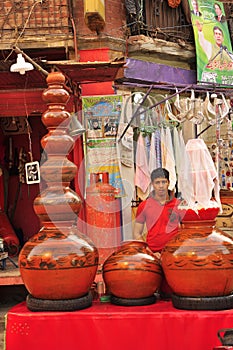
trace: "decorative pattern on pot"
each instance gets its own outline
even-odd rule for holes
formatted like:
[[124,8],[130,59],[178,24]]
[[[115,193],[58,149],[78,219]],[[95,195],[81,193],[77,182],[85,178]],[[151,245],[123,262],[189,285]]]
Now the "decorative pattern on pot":
[[20,257],[20,265],[23,270],[23,280],[29,291],[34,297],[44,299],[68,299],[81,297],[87,293],[91,286],[95,277],[98,263],[98,251],[90,240],[85,236],[78,232],[76,227],[62,227],[61,231],[55,227],[48,228],[44,228],[36,235],[29,240],[22,251]]
[[223,232],[215,227],[215,221],[198,221],[184,222],[183,226],[179,232],[165,247],[161,254],[162,267],[168,282],[174,293],[180,296],[197,297],[206,297],[225,296],[233,293],[233,238],[228,234]]

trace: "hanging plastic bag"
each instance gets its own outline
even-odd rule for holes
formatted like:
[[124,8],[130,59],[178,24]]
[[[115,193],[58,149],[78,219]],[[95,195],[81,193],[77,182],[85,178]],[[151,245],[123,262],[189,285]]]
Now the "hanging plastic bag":
[[[193,209],[198,208],[207,208],[212,207],[215,203],[221,209],[220,192],[219,180],[217,171],[214,163],[207,147],[205,143],[202,139],[189,139],[185,147],[189,162],[183,162],[182,181],[182,196],[187,203],[189,207]],[[213,204],[212,196],[214,193],[215,202]]]

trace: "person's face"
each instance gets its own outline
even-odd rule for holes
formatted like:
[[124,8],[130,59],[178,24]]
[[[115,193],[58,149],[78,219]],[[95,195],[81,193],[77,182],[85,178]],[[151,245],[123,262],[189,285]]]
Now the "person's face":
[[93,122],[93,128],[95,129],[99,127],[98,122]]
[[215,29],[214,31],[214,35],[216,43],[218,46],[221,46],[223,42],[223,36],[222,32],[218,29]]
[[197,12],[198,10],[198,5],[197,1],[192,1],[192,4],[193,10]]
[[220,16],[222,13],[221,8],[216,4],[214,5],[215,11],[217,16]]
[[157,178],[153,180],[152,185],[156,195],[159,197],[163,197],[167,196],[169,184],[169,181],[165,178]]

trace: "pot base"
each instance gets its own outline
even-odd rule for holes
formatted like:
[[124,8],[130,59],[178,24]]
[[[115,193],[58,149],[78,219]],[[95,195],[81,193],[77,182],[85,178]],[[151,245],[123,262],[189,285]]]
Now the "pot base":
[[153,304],[155,303],[157,299],[155,295],[143,298],[122,298],[111,295],[110,300],[112,304],[124,306],[141,306]]
[[174,294],[172,294],[172,303],[174,307],[178,309],[191,310],[221,310],[232,309],[233,307],[233,294],[228,295],[224,296],[208,297],[191,297],[181,296]]
[[26,302],[27,306],[30,311],[70,311],[81,310],[87,308],[91,306],[93,301],[92,294],[90,291],[89,293],[79,298],[70,299],[54,300],[42,299],[36,298],[34,297],[30,294],[27,295]]

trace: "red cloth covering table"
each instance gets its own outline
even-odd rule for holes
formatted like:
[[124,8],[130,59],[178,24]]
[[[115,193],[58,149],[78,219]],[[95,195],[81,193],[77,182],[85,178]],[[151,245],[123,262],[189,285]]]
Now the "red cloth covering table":
[[20,303],[9,310],[6,316],[6,350],[89,350],[93,349],[102,350],[209,350],[221,345],[217,335],[219,329],[233,327],[233,310],[209,311],[176,310],[170,301],[159,301],[154,304],[146,306],[118,306],[107,303],[94,302],[92,306],[83,310],[68,312],[32,312],[28,310],[25,302]]

